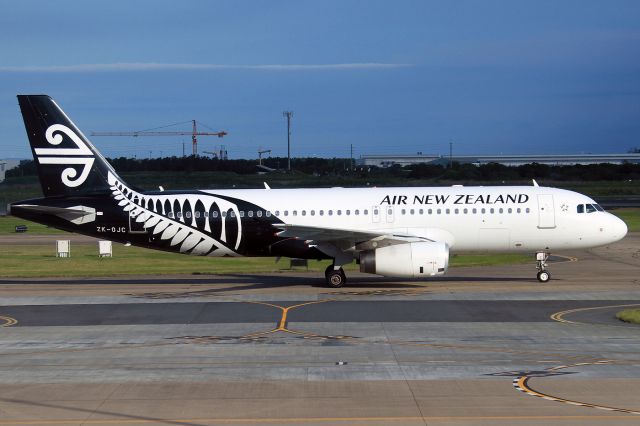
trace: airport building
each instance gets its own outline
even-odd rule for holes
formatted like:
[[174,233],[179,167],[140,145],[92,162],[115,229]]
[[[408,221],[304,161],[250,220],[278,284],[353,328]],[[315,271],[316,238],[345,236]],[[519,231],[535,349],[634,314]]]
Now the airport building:
[[615,164],[632,163],[636,164],[640,163],[640,153],[614,154],[563,154],[559,155],[553,154],[529,155],[487,155],[455,156],[451,157],[418,153],[414,155],[363,155],[356,161],[356,165],[362,166],[390,167],[395,165],[404,166],[415,164],[448,164],[450,160],[461,163],[470,163],[476,165],[481,165],[491,163],[496,163],[508,166],[517,166],[534,163],[556,166],[563,165],[582,165],[606,163]]

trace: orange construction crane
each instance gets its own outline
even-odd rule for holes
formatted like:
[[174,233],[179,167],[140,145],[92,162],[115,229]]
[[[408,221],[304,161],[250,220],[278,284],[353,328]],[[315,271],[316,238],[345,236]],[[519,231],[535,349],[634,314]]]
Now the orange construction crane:
[[131,136],[135,137],[142,136],[169,136],[192,135],[193,156],[198,154],[197,143],[197,136],[217,136],[221,138],[228,134],[226,131],[214,132],[199,132],[197,129],[197,124],[196,120],[191,120],[192,126],[192,132],[176,131],[144,131],[122,132],[92,132],[90,136]]

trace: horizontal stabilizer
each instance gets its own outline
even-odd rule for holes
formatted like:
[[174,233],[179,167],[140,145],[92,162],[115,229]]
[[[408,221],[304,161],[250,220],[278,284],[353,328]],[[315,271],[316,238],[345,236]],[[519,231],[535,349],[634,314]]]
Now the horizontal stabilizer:
[[18,204],[16,205],[11,205],[13,210],[19,209],[28,212],[52,215],[62,218],[76,224],[80,224],[95,221],[96,212],[94,208],[83,206],[76,206],[67,208],[50,206],[22,204]]

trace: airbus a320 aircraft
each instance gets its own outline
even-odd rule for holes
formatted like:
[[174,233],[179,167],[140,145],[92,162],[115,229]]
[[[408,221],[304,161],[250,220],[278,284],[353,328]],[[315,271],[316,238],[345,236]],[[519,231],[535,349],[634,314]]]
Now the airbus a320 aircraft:
[[128,185],[50,97],[43,95],[19,95],[18,99],[45,197],[10,204],[12,215],[68,231],[137,246],[198,256],[280,256],[311,259],[330,259],[334,262],[325,272],[328,287],[340,287],[347,281],[342,266],[356,260],[362,272],[395,277],[424,278],[445,274],[451,252],[511,252],[536,254],[538,280],[546,283],[550,278],[546,262],[551,251],[588,248],[608,244],[622,239],[628,231],[623,221],[605,211],[589,197],[566,190],[534,186],[471,187],[341,188],[311,189],[271,189],[265,184],[265,189],[162,191],[140,191]]

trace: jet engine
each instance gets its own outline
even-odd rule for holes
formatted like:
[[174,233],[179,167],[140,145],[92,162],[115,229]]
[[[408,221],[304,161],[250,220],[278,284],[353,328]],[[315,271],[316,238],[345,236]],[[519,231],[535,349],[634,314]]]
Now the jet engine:
[[360,252],[360,272],[375,274],[386,276],[417,278],[427,276],[443,275],[448,270],[449,252],[449,246],[443,242],[414,242],[392,245],[372,250]]

